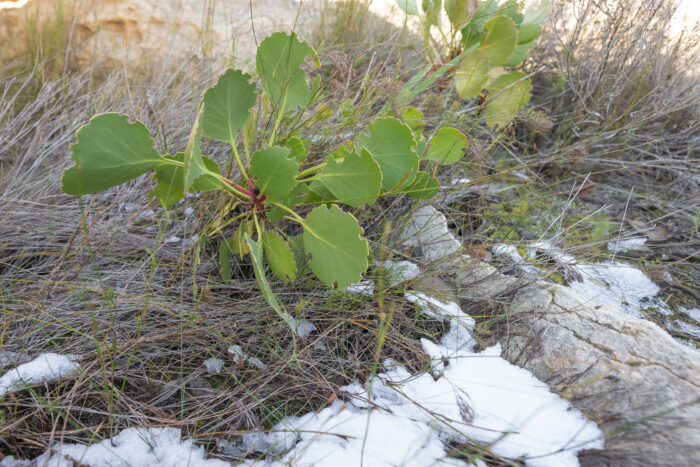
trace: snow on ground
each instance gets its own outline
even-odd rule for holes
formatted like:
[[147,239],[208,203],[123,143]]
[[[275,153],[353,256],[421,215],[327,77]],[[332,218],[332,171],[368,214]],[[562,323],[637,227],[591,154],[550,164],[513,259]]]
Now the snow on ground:
[[463,441],[470,439],[489,444],[493,452],[506,457],[527,457],[526,465],[562,467],[579,464],[575,453],[583,448],[603,448],[602,434],[598,427],[525,370],[512,365],[500,358],[500,346],[495,346],[478,353],[471,350],[475,342],[470,333],[475,322],[454,303],[445,304],[424,294],[408,293],[405,298],[416,303],[429,315],[451,320],[451,328],[439,343],[422,340],[423,349],[431,356],[436,380],[428,373],[413,376],[390,361],[384,362],[389,371],[379,375],[367,388],[356,382],[344,388],[344,392],[352,396],[350,402],[336,401],[319,412],[284,419],[269,434],[257,433],[246,436],[241,444],[248,451],[281,453],[283,457],[276,461],[248,461],[249,466],[285,465],[306,466],[318,465],[355,466],[362,464],[376,466],[395,466],[465,465],[460,461],[448,457],[446,441]]
[[[76,464],[70,459],[74,459],[80,465],[88,465],[92,467],[115,467],[119,466],[140,467],[229,467],[229,463],[214,459],[206,459],[204,448],[195,445],[191,439],[181,440],[180,430],[172,427],[163,428],[126,428],[113,438],[89,446],[57,443],[52,448],[52,452],[48,452],[31,461],[31,465],[53,467],[72,467]],[[27,464],[10,458],[6,458],[0,463],[0,467],[18,467]]]
[[71,355],[67,356],[54,353],[45,353],[40,355],[33,360],[10,370],[0,377],[0,396],[29,385],[50,381],[61,378],[73,372],[79,368],[79,364],[75,362],[79,357]]
[[597,304],[611,304],[617,307],[627,314],[641,318],[645,316],[640,311],[652,305],[661,311],[667,309],[667,305],[655,297],[661,289],[639,269],[617,262],[604,262],[595,264],[580,264],[576,266],[583,278],[583,282],[571,282],[570,288],[587,295]]

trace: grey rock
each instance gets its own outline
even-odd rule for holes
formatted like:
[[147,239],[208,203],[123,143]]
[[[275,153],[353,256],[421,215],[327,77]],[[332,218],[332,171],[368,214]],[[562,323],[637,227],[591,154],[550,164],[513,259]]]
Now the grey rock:
[[458,253],[462,248],[461,244],[454,237],[449,231],[445,216],[429,204],[418,209],[413,215],[404,229],[401,233],[399,241],[403,246],[417,248],[424,262],[431,262],[445,259]]
[[[613,305],[593,305],[587,296],[566,287],[541,281],[528,281],[502,274],[496,268],[464,255],[455,259],[443,263],[440,269],[441,277],[449,278],[466,311],[479,309],[479,304],[492,302],[502,308],[507,320],[507,330],[499,339],[503,349],[503,357],[529,371],[598,423],[606,435],[605,448],[602,452],[590,452],[580,458],[583,465],[639,465],[670,466],[700,465],[700,353],[685,347],[652,322],[628,315]],[[430,225],[439,241],[430,244],[417,230],[413,232],[425,258],[440,258],[448,245],[453,245],[444,217],[426,209],[415,225]],[[422,221],[427,217],[434,220],[430,223]],[[448,250],[455,252],[458,248],[449,246]]]

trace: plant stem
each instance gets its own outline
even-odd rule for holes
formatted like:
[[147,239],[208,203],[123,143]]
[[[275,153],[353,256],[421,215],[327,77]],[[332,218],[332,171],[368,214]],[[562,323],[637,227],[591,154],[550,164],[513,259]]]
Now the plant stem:
[[302,181],[299,179],[302,179],[307,176],[315,173],[324,167],[325,167],[326,163],[325,162],[309,168],[299,173],[296,177],[298,181]]

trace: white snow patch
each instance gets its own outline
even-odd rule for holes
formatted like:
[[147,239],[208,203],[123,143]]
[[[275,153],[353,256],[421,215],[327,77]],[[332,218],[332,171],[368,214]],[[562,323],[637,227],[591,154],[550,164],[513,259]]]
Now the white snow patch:
[[172,427],[163,428],[127,428],[111,439],[88,446],[77,444],[55,444],[52,448],[52,452],[47,452],[35,459],[35,465],[58,467],[71,467],[75,464],[64,456],[77,460],[82,465],[89,465],[93,467],[114,467],[118,466],[147,467],[155,466],[168,467],[184,466],[193,467],[229,467],[229,463],[215,459],[206,459],[204,448],[195,445],[191,439],[181,440],[180,430]]
[[388,285],[392,287],[401,283],[413,279],[421,274],[422,272],[418,266],[412,262],[403,260],[401,261],[395,261],[385,260],[382,265],[387,271],[387,279]]
[[622,239],[618,241],[617,240],[608,242],[607,247],[609,251],[619,252],[623,252],[631,250],[636,250],[643,249],[646,243],[647,239],[646,237],[631,237],[633,238]]
[[169,243],[167,244],[174,243],[179,243],[182,239],[179,237],[175,236],[171,236],[165,240],[165,243]]
[[266,365],[259,359],[255,357],[249,356],[245,353],[240,345],[232,345],[228,348],[228,352],[232,354],[234,363],[238,364],[243,361],[246,361],[252,365],[260,369],[265,369]]
[[368,296],[372,296],[375,292],[374,281],[370,279],[364,279],[358,283],[347,286],[344,290],[345,292]]
[[30,362],[23,364],[6,372],[0,379],[0,395],[6,394],[14,390],[19,389],[25,386],[39,383],[52,381],[63,377],[75,371],[79,368],[79,364],[74,361],[81,357],[73,355],[67,356],[54,353],[45,353],[40,355]]
[[256,436],[259,445],[276,445],[279,453],[289,450],[278,462],[249,461],[246,465],[318,465],[357,466],[364,460],[365,465],[386,466],[464,465],[462,461],[447,457],[445,441],[473,439],[488,444],[495,453],[508,457],[525,456],[527,466],[561,466],[578,465],[576,454],[580,449],[603,448],[602,432],[595,425],[528,372],[500,358],[501,347],[497,345],[478,353],[471,351],[475,342],[470,334],[475,322],[454,303],[444,303],[421,293],[409,293],[406,298],[422,307],[429,316],[451,320],[451,329],[438,344],[425,339],[422,343],[440,377],[437,381],[428,373],[412,376],[403,368],[390,361],[384,362],[389,371],[379,375],[367,389],[357,382],[341,389],[354,398],[350,404],[337,400],[318,413],[311,412],[300,418],[287,418],[275,427],[265,442]]
[[293,326],[294,332],[296,336],[302,339],[308,336],[313,332],[317,331],[316,327],[311,321],[298,319],[292,319]]
[[569,287],[590,297],[595,304],[602,305],[614,305],[625,313],[641,318],[645,316],[639,311],[648,307],[656,307],[661,311],[667,311],[668,307],[660,300],[654,298],[661,289],[639,269],[617,262],[606,262],[595,264],[581,264],[576,267],[583,277],[583,282],[572,282]]
[[203,362],[207,372],[212,373],[216,373],[216,374],[220,373],[222,369],[224,364],[223,360],[213,357],[208,359]]

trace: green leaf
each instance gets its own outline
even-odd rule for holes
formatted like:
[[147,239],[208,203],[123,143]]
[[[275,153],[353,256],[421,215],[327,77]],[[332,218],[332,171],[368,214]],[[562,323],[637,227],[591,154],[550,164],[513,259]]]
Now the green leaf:
[[319,68],[320,62],[313,48],[305,41],[299,41],[295,33],[288,35],[283,32],[278,32],[269,36],[261,42],[257,50],[256,61],[256,68],[261,80],[263,90],[279,113],[299,107],[306,107],[313,96],[317,92],[319,85],[318,78],[310,89],[307,84],[305,72],[300,68],[307,56],[311,56]]
[[458,29],[464,26],[468,16],[468,0],[445,0],[444,3],[446,13],[451,24]]
[[420,134],[425,126],[424,115],[422,112],[414,107],[407,107],[402,114],[402,119],[405,124],[416,134],[416,133]]
[[154,142],[144,124],[139,121],[128,123],[127,116],[113,113],[97,115],[86,125],[80,128],[77,134],[77,142],[72,147],[72,158],[75,164],[67,169],[62,176],[62,192],[72,195],[83,195],[97,192],[121,184],[169,162],[154,149]]
[[414,198],[421,199],[429,199],[434,197],[439,191],[439,181],[434,177],[432,177],[427,173],[423,171],[418,171],[414,180],[411,185],[403,189],[403,192]]
[[274,146],[267,149],[258,151],[254,153],[251,159],[251,174],[258,178],[257,185],[261,192],[268,195],[267,203],[275,202],[285,197],[296,186],[297,182],[295,178],[298,172],[298,163],[288,158],[291,150],[278,146]]
[[318,180],[333,194],[336,199],[353,207],[357,207],[366,203],[371,206],[380,193],[382,176],[379,166],[366,149],[362,148],[360,155],[345,148],[341,147],[338,151],[337,157],[329,156],[325,165],[318,175]]
[[397,0],[398,6],[405,12],[410,15],[418,15],[418,10],[416,0]]
[[488,80],[489,65],[488,56],[479,49],[476,49],[465,55],[460,65],[455,74],[456,80],[456,88],[459,95],[462,99],[470,99],[478,95]]
[[518,29],[518,44],[524,44],[529,43],[535,40],[541,33],[541,29],[540,24],[526,23],[521,25]]
[[534,41],[522,44],[518,44],[515,48],[513,53],[508,59],[505,63],[505,66],[510,67],[514,67],[519,65],[526,60],[529,56],[529,51],[534,45]]
[[297,270],[294,256],[288,245],[281,236],[274,232],[270,231],[263,232],[262,240],[265,256],[272,272],[276,277],[284,282],[294,280]]
[[483,88],[488,79],[489,67],[498,67],[504,65],[515,49],[517,41],[517,30],[512,20],[506,16],[496,16],[484,24],[487,33],[479,46],[466,54],[456,74],[456,82],[457,90],[461,98],[468,99],[475,97]]
[[428,159],[437,161],[441,164],[451,164],[457,162],[462,158],[463,154],[462,150],[466,148],[467,144],[467,140],[465,135],[455,128],[446,127],[440,129],[431,141],[426,157]]
[[344,288],[361,280],[363,272],[367,269],[369,249],[367,240],[361,236],[362,230],[353,216],[340,210],[337,206],[333,205],[329,208],[322,206],[316,208],[309,213],[303,225],[304,229],[303,240],[305,251],[311,255],[311,269],[319,279],[330,286],[336,281],[339,288]]
[[508,0],[500,5],[498,13],[507,16],[517,25],[521,24],[523,21],[523,15],[520,11],[522,0]]
[[269,283],[265,275],[263,264],[263,252],[262,245],[254,240],[247,232],[244,236],[244,240],[250,249],[252,262],[256,279],[260,290],[268,303],[273,309],[293,330],[294,326],[293,320],[279,302],[276,296],[273,292]]
[[358,141],[359,145],[366,148],[379,165],[382,173],[382,188],[387,191],[395,187],[418,160],[418,156],[415,152],[416,144],[410,128],[393,118],[377,118],[370,126],[369,133],[364,133],[359,136]]
[[439,20],[442,8],[442,0],[422,0],[422,8],[426,15],[425,19],[426,25],[428,28],[433,25],[437,26],[439,24]]
[[530,81],[526,79],[524,74],[520,72],[514,72],[500,76],[488,85],[488,90],[494,95],[487,101],[485,115],[487,125],[492,128],[505,126],[512,120],[515,115],[529,100],[532,87]]
[[255,85],[250,83],[250,76],[238,70],[228,70],[219,79],[216,85],[206,91],[203,101],[204,107],[200,121],[202,131],[205,136],[235,145],[238,133],[245,123],[256,100]]
[[307,149],[305,144],[299,137],[293,137],[285,142],[285,146],[290,150],[290,157],[300,163],[304,161],[307,155]]

